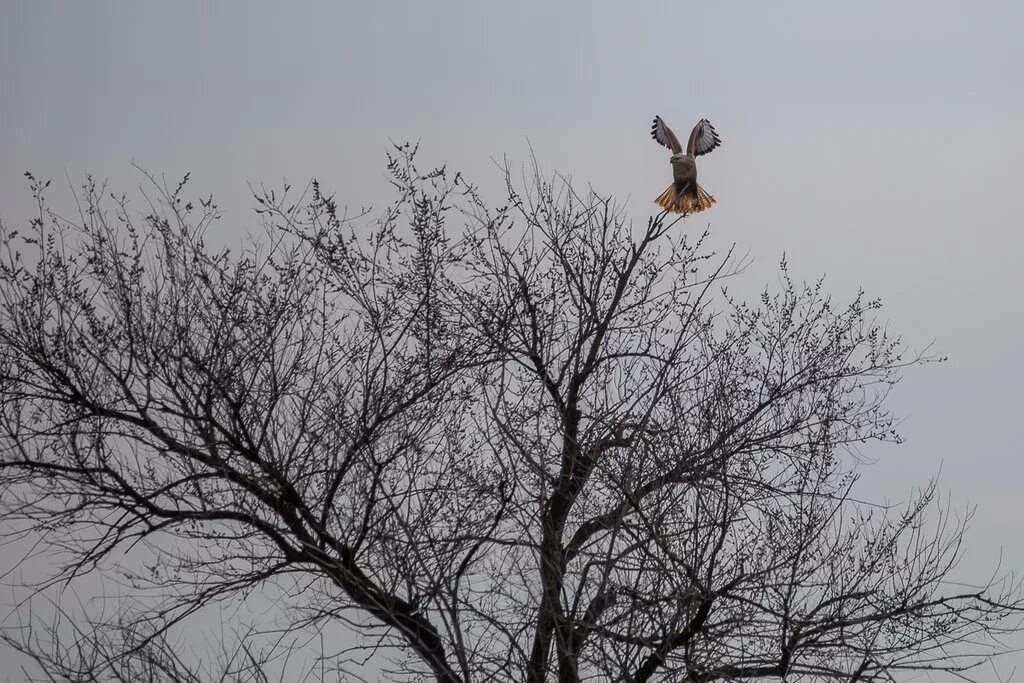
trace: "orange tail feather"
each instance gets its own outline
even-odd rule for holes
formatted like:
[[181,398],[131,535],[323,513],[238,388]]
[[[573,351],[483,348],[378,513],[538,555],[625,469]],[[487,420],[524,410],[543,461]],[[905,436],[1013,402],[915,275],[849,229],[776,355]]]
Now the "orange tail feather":
[[664,209],[672,213],[678,213],[686,215],[704,211],[715,203],[715,198],[698,185],[695,193],[679,189],[674,182],[660,195],[655,199],[655,203]]

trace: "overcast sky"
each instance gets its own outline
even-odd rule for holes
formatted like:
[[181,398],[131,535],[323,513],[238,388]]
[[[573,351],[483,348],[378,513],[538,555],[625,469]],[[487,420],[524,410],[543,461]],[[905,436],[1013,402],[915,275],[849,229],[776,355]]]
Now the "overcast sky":
[[977,504],[965,568],[984,575],[1002,553],[1004,565],[1024,570],[1024,464],[1019,440],[1024,404],[1024,276],[1019,266],[1024,220],[1024,2],[684,3],[443,2],[299,4],[287,2],[58,2],[0,0],[0,216],[9,226],[24,223],[33,207],[22,172],[54,178],[56,203],[71,201],[65,173],[76,186],[88,172],[129,193],[141,180],[131,161],[172,178],[191,170],[196,192],[216,194],[225,213],[217,237],[232,243],[255,225],[247,184],[303,184],[315,175],[349,205],[379,204],[390,196],[383,169],[389,141],[420,140],[423,164],[447,163],[488,188],[497,180],[495,160],[526,161],[531,145],[542,165],[625,200],[634,219],[644,221],[671,177],[666,153],[647,137],[652,115],[658,112],[683,136],[701,116],[712,120],[724,144],[701,162],[701,184],[719,200],[712,210],[687,221],[687,230],[709,226],[719,249],[735,242],[755,260],[745,282],[754,290],[771,281],[783,252],[799,280],[827,275],[831,287],[845,296],[860,287],[884,299],[889,326],[919,348],[931,343],[948,363],[911,371],[891,402],[904,418],[905,446],[867,451],[880,460],[867,472],[861,498],[898,500],[941,470],[941,485],[960,509]]

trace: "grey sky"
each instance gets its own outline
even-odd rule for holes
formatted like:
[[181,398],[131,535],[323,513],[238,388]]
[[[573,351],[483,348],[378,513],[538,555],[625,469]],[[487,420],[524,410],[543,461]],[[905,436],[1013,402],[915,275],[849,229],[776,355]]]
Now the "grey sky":
[[694,3],[505,3],[467,2],[377,3],[193,2],[57,2],[0,0],[0,217],[10,225],[24,222],[33,206],[21,172],[54,178],[57,203],[71,201],[65,171],[77,185],[87,171],[127,192],[140,183],[131,161],[174,178],[191,169],[196,192],[215,192],[226,212],[219,237],[231,242],[254,224],[246,183],[304,183],[314,175],[349,205],[378,204],[389,196],[383,172],[387,141],[420,140],[424,163],[448,163],[488,189],[496,179],[495,159],[526,160],[531,144],[542,165],[625,199],[635,220],[644,220],[671,177],[666,154],[647,137],[655,112],[684,134],[699,117],[710,117],[723,139],[723,147],[701,161],[701,184],[719,200],[712,210],[686,222],[693,231],[710,223],[716,247],[736,242],[755,259],[743,285],[754,289],[774,279],[774,266],[785,251],[795,277],[809,280],[824,273],[840,295],[861,286],[884,299],[890,326],[918,348],[932,342],[949,363],[912,371],[892,400],[905,417],[903,448],[868,450],[881,461],[866,472],[862,497],[898,499],[939,470],[955,505],[978,504],[965,569],[985,573],[1002,551],[1005,565],[1024,569],[1024,467],[1018,435],[1024,382],[1024,275],[1017,264],[1024,242],[1020,159],[1024,153],[1024,2]]

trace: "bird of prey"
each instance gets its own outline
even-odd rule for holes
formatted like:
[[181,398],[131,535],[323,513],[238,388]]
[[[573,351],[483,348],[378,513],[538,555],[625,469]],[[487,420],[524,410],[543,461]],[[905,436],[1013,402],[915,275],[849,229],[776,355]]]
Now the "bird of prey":
[[697,213],[706,209],[715,203],[715,199],[697,184],[696,157],[710,152],[722,144],[719,136],[707,119],[700,120],[692,130],[684,153],[677,137],[658,115],[654,119],[651,132],[652,138],[672,151],[670,161],[673,171],[673,182],[654,202],[669,212],[685,214]]

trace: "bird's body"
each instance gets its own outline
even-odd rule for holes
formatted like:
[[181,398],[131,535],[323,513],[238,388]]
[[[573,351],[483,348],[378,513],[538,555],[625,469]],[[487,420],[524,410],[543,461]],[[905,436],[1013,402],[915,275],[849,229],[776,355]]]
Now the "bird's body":
[[673,171],[673,177],[675,182],[685,184],[696,180],[696,164],[693,158],[684,153],[671,155],[670,160]]
[[672,151],[670,161],[673,171],[673,183],[654,201],[660,206],[670,212],[686,214],[696,213],[705,210],[715,203],[715,199],[700,187],[697,181],[696,156],[708,153],[720,145],[721,141],[708,119],[703,119],[692,129],[685,153],[677,138],[660,117],[656,115],[652,128],[652,138]]

